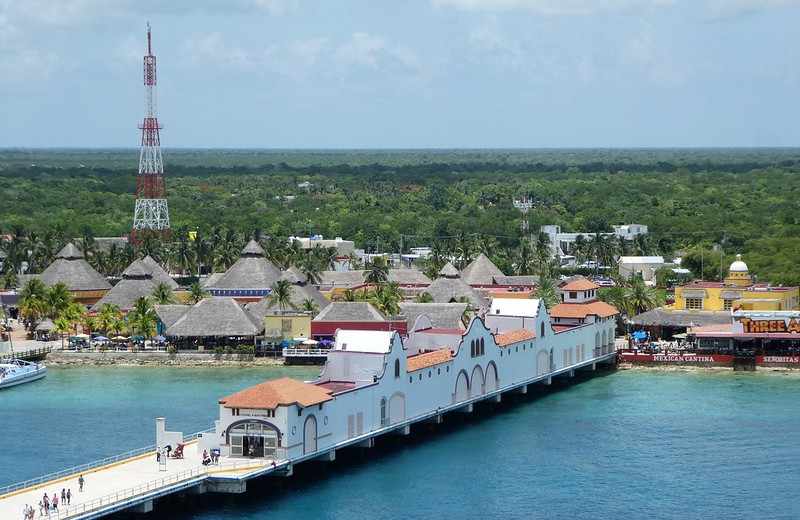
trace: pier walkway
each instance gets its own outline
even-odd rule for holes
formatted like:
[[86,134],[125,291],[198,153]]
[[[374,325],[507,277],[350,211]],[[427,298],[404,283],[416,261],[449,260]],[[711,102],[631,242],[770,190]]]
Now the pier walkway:
[[[221,457],[216,465],[203,466],[196,439],[207,431],[185,437],[184,459],[168,459],[165,468],[157,462],[154,446],[39,478],[0,488],[0,520],[21,518],[25,504],[32,506],[36,512],[35,518],[82,520],[101,517],[123,510],[145,513],[152,510],[156,499],[178,493],[203,493],[208,492],[245,493],[247,480],[270,474],[291,477],[294,465],[311,459],[335,460],[337,450],[356,446],[371,448],[376,438],[389,434],[409,435],[413,424],[425,422],[441,423],[445,414],[453,412],[470,413],[477,402],[500,402],[503,393],[527,393],[529,385],[538,384],[548,385],[556,378],[572,378],[578,370],[594,370],[598,364],[615,364],[617,352],[596,353],[594,358],[542,375],[538,375],[456,403],[350,438],[331,447],[288,460],[279,451],[278,460]],[[46,492],[51,499],[54,493],[60,497],[61,488],[71,489],[72,499],[70,506],[59,503],[59,510],[44,517],[39,516],[38,504]],[[82,474],[85,480],[84,492],[78,492],[78,478]]]

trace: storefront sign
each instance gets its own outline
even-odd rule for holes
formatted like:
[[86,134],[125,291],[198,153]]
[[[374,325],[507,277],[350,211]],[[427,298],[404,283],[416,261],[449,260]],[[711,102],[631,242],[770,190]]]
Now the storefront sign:
[[800,364],[800,356],[756,356],[756,364],[769,363],[794,364]]
[[747,317],[735,317],[736,321],[741,324],[744,333],[800,333],[800,320],[794,317],[786,319],[754,319]]
[[634,362],[653,363],[686,364],[712,363],[729,364],[733,362],[733,356],[729,355],[720,355],[716,354],[712,355],[676,354],[648,354],[629,352],[621,352],[622,361]]

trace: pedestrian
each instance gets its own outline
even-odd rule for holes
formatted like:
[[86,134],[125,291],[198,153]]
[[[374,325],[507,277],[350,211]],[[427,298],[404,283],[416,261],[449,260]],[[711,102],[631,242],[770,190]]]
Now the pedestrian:
[[40,516],[44,516],[44,506],[42,500],[40,500],[38,504],[40,513],[39,514]]
[[161,452],[160,449],[157,449],[156,454],[156,459],[157,463],[160,463],[161,456]]
[[171,445],[167,444],[165,448],[166,451],[166,455],[168,459],[170,455],[170,453],[172,449]]
[[50,507],[50,501],[48,495],[45,493],[43,497],[43,502],[45,511],[49,513]]
[[53,497],[51,502],[53,510],[57,512],[58,510],[58,503],[59,499],[57,494],[55,493],[54,492]]
[[65,488],[62,488],[61,493],[61,502],[63,505],[66,501],[66,492]]
[[84,488],[84,485],[85,481],[83,476],[82,473],[79,477],[78,483],[79,485],[79,492],[83,492]]
[[66,493],[66,497],[67,505],[70,505],[71,501],[71,490],[72,489],[68,488]]

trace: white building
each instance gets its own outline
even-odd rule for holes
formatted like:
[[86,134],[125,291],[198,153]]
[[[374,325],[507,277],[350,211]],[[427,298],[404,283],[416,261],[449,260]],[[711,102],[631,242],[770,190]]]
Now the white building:
[[641,275],[645,282],[655,282],[655,272],[660,268],[668,265],[662,256],[621,256],[618,261],[618,267],[619,273],[622,278],[627,280],[637,275]]
[[[547,234],[549,239],[554,256],[558,258],[568,256],[576,240],[580,235],[587,243],[596,233],[582,232],[562,232],[560,226],[556,225],[543,225],[540,229],[541,232]],[[599,234],[606,237],[612,236],[628,240],[634,240],[637,236],[648,234],[648,226],[639,224],[627,224],[613,226],[614,232]]]
[[358,442],[371,442],[372,437],[396,429],[408,434],[410,423],[454,409],[471,410],[473,401],[491,398],[499,401],[501,392],[521,388],[530,383],[607,358],[614,352],[614,316],[597,317],[590,322],[554,327],[543,303],[538,300],[496,300],[485,322],[475,317],[465,331],[436,329],[421,322],[426,317],[420,316],[414,329],[415,341],[405,341],[396,332],[338,330],[335,345],[318,379],[305,383],[285,378],[266,382],[221,399],[214,434],[202,436],[198,449],[220,449],[223,456],[263,458],[281,461],[299,461],[325,454],[333,458],[334,449]]

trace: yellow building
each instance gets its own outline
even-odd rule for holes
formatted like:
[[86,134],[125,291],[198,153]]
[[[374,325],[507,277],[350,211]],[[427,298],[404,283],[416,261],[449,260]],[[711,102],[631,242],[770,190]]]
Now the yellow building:
[[729,310],[737,308],[744,310],[796,310],[800,304],[800,289],[796,287],[774,287],[767,284],[754,284],[750,275],[746,264],[741,260],[741,255],[737,255],[736,260],[731,264],[728,274],[722,282],[695,281],[675,289],[675,301],[671,308],[677,310],[697,310],[720,311]]
[[307,338],[311,338],[311,324],[312,316],[308,313],[304,313],[292,311],[275,311],[269,313],[264,317],[265,333],[265,337],[270,338],[278,338],[290,340],[297,337]]

